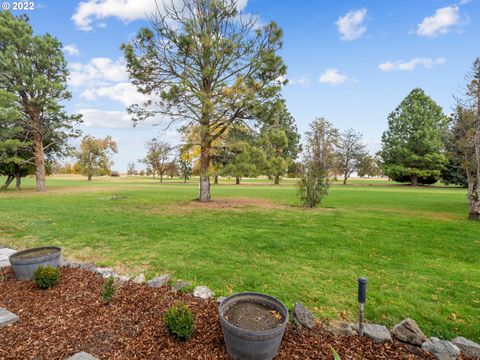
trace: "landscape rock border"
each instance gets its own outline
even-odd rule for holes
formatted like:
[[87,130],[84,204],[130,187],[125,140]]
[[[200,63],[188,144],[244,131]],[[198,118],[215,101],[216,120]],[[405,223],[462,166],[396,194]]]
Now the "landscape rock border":
[[[480,358],[480,345],[470,340],[460,336],[448,341],[433,337],[428,339],[412,318],[406,318],[393,327],[391,331],[383,325],[365,323],[364,328],[364,335],[379,343],[392,342],[392,336],[401,342],[413,345],[433,355],[437,360],[454,360],[460,354],[475,358]],[[112,268],[98,267],[91,263],[80,262],[69,260],[64,260],[61,266],[67,268],[78,268],[90,271],[105,278],[112,277],[121,282],[129,281],[154,288],[168,285],[172,282],[169,274],[157,276],[147,281],[144,274],[139,274],[133,279],[128,276],[115,273]],[[292,317],[295,322],[302,327],[312,330],[317,322],[317,318],[306,308],[300,302],[296,302],[293,308]],[[355,336],[359,326],[343,321],[333,320],[324,329],[336,336]],[[192,295],[197,298],[206,299],[214,299],[214,292],[205,286],[196,286],[193,290]],[[180,292],[193,286],[193,282],[178,280],[170,286],[170,292]],[[2,312],[11,314],[7,323],[0,322],[0,327],[18,321],[18,316],[0,307],[0,316]],[[72,357],[72,359],[96,359],[93,357]],[[73,356],[92,356],[86,353],[79,353]],[[220,297],[216,300],[220,303],[226,297]]]
[[[437,339],[433,337],[429,340],[421,330],[414,320],[408,317],[394,326],[390,332],[384,325],[366,323],[364,326],[364,335],[379,343],[392,342],[392,336],[404,343],[410,344],[415,346],[434,355],[439,360],[444,360],[455,359],[457,355],[461,353],[471,357],[480,357],[480,345],[470,340],[463,337],[457,337],[451,341]],[[118,281],[127,281],[132,280],[128,276],[116,274],[111,268],[105,268],[97,267],[90,263],[86,263],[64,260],[63,266],[71,268],[80,268],[88,270],[101,275],[105,278],[112,276]],[[296,302],[293,308],[292,317],[296,324],[307,329],[312,329],[318,320],[301,302]],[[359,325],[337,320],[329,322],[325,330],[337,336],[356,336]],[[150,287],[159,287],[164,286],[170,283],[171,279],[169,274],[159,275],[147,281],[143,273],[133,279],[133,282],[140,284],[145,284]],[[193,290],[193,295],[198,298],[205,299],[210,299],[214,297],[214,293],[207,286],[196,286]],[[170,288],[171,292],[179,292],[194,285],[189,281],[178,280]],[[226,298],[222,296],[217,299],[218,304]]]

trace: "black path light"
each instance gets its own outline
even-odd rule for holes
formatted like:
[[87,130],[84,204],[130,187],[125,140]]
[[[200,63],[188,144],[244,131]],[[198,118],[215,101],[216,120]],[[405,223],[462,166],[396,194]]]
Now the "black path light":
[[359,314],[359,335],[363,337],[363,331],[364,323],[363,325],[364,315],[364,306],[366,302],[366,301],[367,279],[362,277],[358,278],[358,292]]

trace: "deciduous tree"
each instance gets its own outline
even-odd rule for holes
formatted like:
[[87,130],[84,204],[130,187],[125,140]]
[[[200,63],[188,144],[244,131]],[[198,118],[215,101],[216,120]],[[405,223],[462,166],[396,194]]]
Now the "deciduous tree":
[[172,145],[154,138],[146,143],[147,152],[147,156],[141,161],[148,166],[154,178],[156,174],[160,175],[160,182],[163,182],[163,177],[165,173],[168,169],[170,162],[170,157],[173,150]]
[[377,177],[382,175],[382,171],[380,165],[380,160],[377,156],[371,155],[367,155],[362,158],[358,166],[357,170],[358,176],[363,177],[367,176],[368,177]]
[[136,169],[135,163],[133,162],[129,162],[127,165],[127,176],[131,176],[138,175],[138,171]]
[[322,118],[314,120],[310,126],[310,130],[306,134],[306,144],[303,158],[302,175],[299,184],[299,192],[301,200],[305,207],[316,207],[327,194],[330,183],[330,177],[334,169],[336,156],[335,151],[338,144],[338,130],[331,125],[333,124]]
[[367,155],[366,146],[362,141],[362,134],[352,129],[348,129],[340,134],[337,150],[338,159],[338,170],[343,174],[343,184],[346,185],[348,179],[354,171],[358,170],[358,168],[363,158]]
[[182,121],[193,126],[198,133],[200,152],[200,178],[199,201],[210,201],[210,186],[209,171],[212,152],[212,143],[232,127],[240,123],[261,119],[269,100],[278,95],[281,84],[279,80],[286,72],[286,67],[277,52],[281,47],[282,32],[275,23],[260,24],[256,17],[237,13],[237,0],[178,0],[150,15],[150,28],[142,28],[134,40],[122,46],[126,58],[129,75],[139,91],[149,97],[148,102],[131,106],[130,111],[137,121],[159,114],[173,121]]
[[88,135],[83,138],[79,149],[76,154],[78,160],[77,163],[80,168],[81,173],[87,177],[89,182],[94,175],[106,175],[111,173],[111,167],[114,163],[111,159],[112,155],[118,152],[116,143],[109,135],[103,139],[97,139]]
[[177,167],[181,177],[183,177],[185,184],[192,174],[193,164],[192,166],[193,160],[193,159],[190,152],[189,151],[188,146],[183,146],[179,148],[177,162]]

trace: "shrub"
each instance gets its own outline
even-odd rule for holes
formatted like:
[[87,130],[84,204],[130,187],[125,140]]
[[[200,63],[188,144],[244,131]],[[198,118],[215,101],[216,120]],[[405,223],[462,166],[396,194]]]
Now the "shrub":
[[38,287],[42,289],[47,289],[57,284],[60,280],[60,271],[56,268],[49,265],[45,267],[40,265],[33,273],[33,280]]
[[300,199],[305,207],[313,208],[317,206],[327,194],[329,186],[328,172],[323,169],[313,161],[306,161],[304,165],[305,168],[301,178],[298,184]]
[[103,298],[104,303],[109,304],[113,299],[116,293],[116,288],[114,283],[115,279],[112,275],[105,280],[101,294],[102,300]]
[[169,333],[176,338],[180,340],[185,341],[191,338],[194,330],[193,317],[191,310],[183,303],[179,303],[174,305],[165,311],[163,315],[164,322]]

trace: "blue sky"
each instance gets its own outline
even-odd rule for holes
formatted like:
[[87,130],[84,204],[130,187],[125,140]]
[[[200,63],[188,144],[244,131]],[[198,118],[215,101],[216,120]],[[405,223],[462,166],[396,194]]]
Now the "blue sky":
[[[448,114],[453,106],[453,94],[459,94],[464,77],[475,57],[480,56],[480,0],[412,0],[382,1],[272,0],[239,0],[242,11],[258,15],[262,22],[276,21],[284,31],[284,47],[281,52],[288,69],[289,83],[282,92],[302,134],[315,117],[325,117],[341,129],[352,127],[364,134],[365,141],[372,152],[380,149],[380,136],[386,128],[388,115],[413,88],[421,86]],[[119,153],[114,157],[115,169],[125,171],[127,163],[142,158],[145,152],[144,144],[148,139],[157,136],[174,143],[180,139],[175,132],[161,132],[161,127],[146,123],[133,128],[124,108],[139,98],[126,75],[120,45],[134,36],[139,27],[146,25],[145,16],[154,6],[154,0],[88,0],[80,1],[37,0],[33,11],[28,11],[35,33],[42,34],[47,32],[55,36],[63,43],[71,71],[70,87],[74,97],[68,104],[68,111],[84,113],[85,122],[82,126],[84,133],[96,136],[112,135],[119,145]]]

